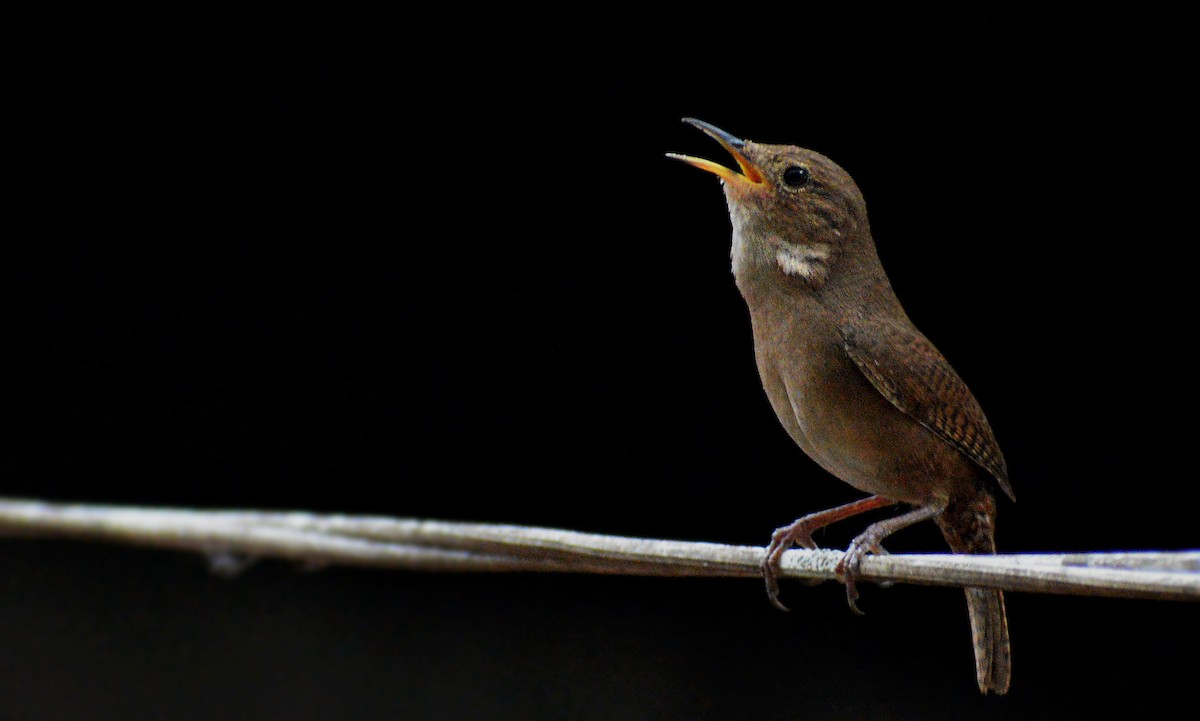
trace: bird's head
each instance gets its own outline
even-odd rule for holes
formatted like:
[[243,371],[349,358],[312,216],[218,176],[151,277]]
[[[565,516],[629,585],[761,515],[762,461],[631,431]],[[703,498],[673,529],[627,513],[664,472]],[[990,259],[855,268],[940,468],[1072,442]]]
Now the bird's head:
[[732,263],[740,286],[746,278],[780,274],[799,285],[820,289],[845,254],[854,255],[855,246],[866,244],[874,257],[863,196],[849,174],[831,160],[816,152],[795,146],[763,144],[740,139],[704,121],[687,118],[683,119],[718,141],[735,158],[738,170],[698,157],[675,154],[667,155],[721,177],[733,227]]

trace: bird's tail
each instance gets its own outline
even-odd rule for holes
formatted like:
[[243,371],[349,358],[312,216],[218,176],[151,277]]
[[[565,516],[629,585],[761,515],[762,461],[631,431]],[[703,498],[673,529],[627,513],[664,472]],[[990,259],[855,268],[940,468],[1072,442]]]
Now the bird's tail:
[[[1011,676],[1011,653],[1004,598],[1001,591],[992,589],[966,588],[965,592],[972,633],[978,685],[982,693],[992,692],[1005,695],[1009,687]],[[936,520],[954,553],[980,554],[995,554],[994,527],[996,512],[994,497],[984,493],[967,503],[952,503]]]
[[1011,675],[1011,665],[1010,646],[1003,593],[999,590],[968,588],[965,591],[970,619],[976,663],[977,680],[980,690],[985,693],[989,691],[1004,695],[1009,687]]

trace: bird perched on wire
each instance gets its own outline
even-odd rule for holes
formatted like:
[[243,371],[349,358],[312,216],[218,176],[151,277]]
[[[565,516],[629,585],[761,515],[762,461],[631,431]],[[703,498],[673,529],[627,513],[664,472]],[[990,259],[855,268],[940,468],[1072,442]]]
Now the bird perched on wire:
[[[782,553],[794,545],[815,549],[814,530],[859,513],[896,504],[908,504],[912,509],[874,524],[854,539],[838,567],[851,606],[857,612],[855,575],[863,554],[882,551],[880,544],[887,535],[923,520],[934,519],[954,553],[995,554],[996,493],[1014,498],[1003,456],[981,406],[943,356],[909,319],[894,292],[877,254],[862,193],[847,172],[824,156],[801,147],[744,141],[706,122],[684,119],[719,142],[734,157],[738,170],[699,157],[668,155],[721,177],[732,225],[732,272],[751,315],[757,366],[766,395],[784,428],[805,453],[834,476],[871,496],[844,506],[804,516],[775,532],[762,566],[770,600],[779,607],[777,576]],[[1010,646],[1003,594],[999,590],[968,588],[966,592],[980,690],[1004,694],[1011,678]]]

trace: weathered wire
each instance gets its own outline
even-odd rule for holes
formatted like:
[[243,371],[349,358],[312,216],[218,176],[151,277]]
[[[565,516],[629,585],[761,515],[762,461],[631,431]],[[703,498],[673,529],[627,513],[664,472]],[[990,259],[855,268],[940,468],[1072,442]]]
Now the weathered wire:
[[[312,565],[348,565],[442,572],[549,572],[665,576],[758,577],[763,547],[624,537],[539,527],[297,512],[198,510],[64,503],[0,498],[0,536],[55,537],[192,551],[216,557],[230,554],[250,558],[275,558]],[[1178,551],[970,556],[947,554],[900,554],[865,557],[860,568],[860,580],[950,586],[988,587],[1023,592],[1200,601],[1200,550]],[[782,578],[833,579],[841,551],[798,549],[783,554]]]

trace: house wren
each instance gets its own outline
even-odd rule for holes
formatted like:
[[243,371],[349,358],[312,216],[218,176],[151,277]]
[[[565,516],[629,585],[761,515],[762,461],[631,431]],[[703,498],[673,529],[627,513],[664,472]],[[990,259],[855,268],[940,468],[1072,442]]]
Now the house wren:
[[[980,405],[943,356],[910,321],[895,294],[878,257],[861,192],[847,172],[821,154],[803,148],[743,141],[703,121],[684,119],[719,142],[735,158],[739,171],[694,156],[668,155],[721,177],[732,225],[732,272],[751,315],[757,365],[766,395],[784,428],[801,449],[827,471],[870,496],[854,503],[803,517],[775,532],[762,566],[770,600],[781,609],[776,578],[782,553],[795,544],[814,549],[813,530],[856,514],[901,502],[913,509],[870,526],[854,539],[837,569],[855,611],[855,574],[863,554],[883,551],[879,543],[889,534],[923,520],[934,519],[954,553],[993,554],[997,489],[1013,499],[1004,459]],[[968,588],[966,592],[980,690],[1004,694],[1010,683],[1010,651],[1003,595],[999,590]]]

